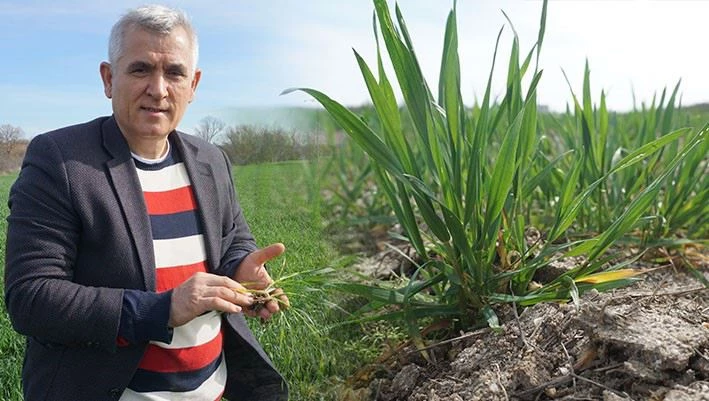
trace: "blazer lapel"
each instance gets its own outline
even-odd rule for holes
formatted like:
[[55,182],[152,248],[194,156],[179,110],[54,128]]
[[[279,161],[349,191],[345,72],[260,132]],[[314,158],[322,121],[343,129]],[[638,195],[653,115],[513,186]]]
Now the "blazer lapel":
[[211,165],[201,156],[199,148],[188,142],[182,140],[179,133],[173,133],[176,145],[181,153],[186,170],[190,179],[196,201],[198,205],[198,213],[201,220],[209,271],[214,271],[219,267],[221,256],[220,246],[221,242],[221,225],[218,191]]
[[152,242],[152,235],[147,210],[138,177],[132,159],[129,148],[113,117],[103,122],[102,131],[104,147],[113,158],[106,163],[112,180],[114,190],[121,206],[126,222],[137,252],[143,277],[143,282],[146,290],[155,290],[155,263]]

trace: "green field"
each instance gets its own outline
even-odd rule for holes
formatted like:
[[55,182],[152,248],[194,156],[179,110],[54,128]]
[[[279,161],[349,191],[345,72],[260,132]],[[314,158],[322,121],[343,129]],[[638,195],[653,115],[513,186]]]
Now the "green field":
[[[373,355],[378,343],[367,338],[359,330],[349,327],[343,330],[326,330],[343,317],[332,307],[338,296],[302,282],[284,282],[284,288],[289,294],[294,309],[280,315],[266,326],[252,320],[252,327],[267,351],[290,383],[292,400],[328,400],[337,399],[337,384]],[[339,265],[337,254],[323,230],[324,226],[318,204],[309,201],[306,165],[301,162],[252,165],[235,167],[235,179],[240,201],[259,246],[265,246],[274,242],[283,242],[287,248],[285,256],[271,264],[270,269],[275,278],[288,274]]]
[[[15,333],[11,326],[7,315],[3,296],[0,300],[0,341],[0,382],[2,385],[0,388],[0,399],[5,400],[22,400],[22,395],[20,385],[20,374],[22,362],[24,343],[23,338]],[[7,223],[6,218],[8,214],[7,201],[9,190],[16,177],[15,175],[0,175],[0,267],[3,274],[0,277],[0,283],[4,284],[5,239]]]
[[[253,321],[253,327],[265,348],[291,385],[291,400],[335,399],[334,392],[335,378],[345,376],[362,362],[368,351],[349,338],[363,338],[357,331],[347,334],[323,330],[336,319],[328,305],[329,294],[302,288],[303,283],[285,283],[286,290],[290,291],[293,310],[283,314],[266,325]],[[287,248],[286,254],[270,267],[275,276],[327,266],[336,260],[336,254],[322,233],[322,225],[316,205],[309,204],[306,199],[307,194],[301,162],[239,167],[235,168],[235,178],[240,199],[251,228],[260,247],[275,242],[283,242]],[[0,321],[0,400],[21,400],[20,376],[24,340],[11,329],[3,302],[2,306]],[[4,254],[8,191],[16,176],[0,176],[0,253],[4,269]]]

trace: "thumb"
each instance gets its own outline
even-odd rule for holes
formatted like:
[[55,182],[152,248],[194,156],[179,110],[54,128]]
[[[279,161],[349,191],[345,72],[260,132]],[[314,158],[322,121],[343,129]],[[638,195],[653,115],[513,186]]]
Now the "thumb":
[[263,265],[268,261],[279,256],[285,252],[285,246],[281,243],[274,243],[264,248],[256,250],[249,255],[250,261],[256,265]]

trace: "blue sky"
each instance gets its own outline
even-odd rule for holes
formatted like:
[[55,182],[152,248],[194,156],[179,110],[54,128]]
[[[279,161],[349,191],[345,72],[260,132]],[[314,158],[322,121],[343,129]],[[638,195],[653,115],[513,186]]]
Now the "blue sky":
[[[292,87],[312,87],[347,105],[360,105],[368,100],[352,51],[354,47],[368,62],[375,62],[371,20],[373,5],[369,0],[209,0],[163,2],[187,10],[200,36],[200,67],[204,74],[196,98],[180,126],[189,133],[201,118],[211,114],[235,125],[249,118],[233,113],[234,108],[258,108],[276,106],[317,106],[308,96],[299,92],[280,97],[280,91]],[[634,91],[637,102],[650,102],[654,94],[682,79],[681,91],[683,105],[709,101],[709,79],[706,72],[709,56],[706,51],[706,19],[709,14],[709,1],[653,0],[550,0],[547,28],[540,64],[545,71],[539,90],[539,102],[561,110],[572,98],[561,71],[565,70],[574,90],[580,94],[585,60],[589,59],[594,98],[598,100],[601,88],[607,92],[610,108],[623,111],[632,108]],[[146,1],[107,2],[83,0],[59,1],[0,1],[0,123],[21,126],[28,136],[111,113],[109,101],[103,95],[97,66],[105,59],[109,28],[124,11]],[[484,89],[497,33],[506,22],[501,9],[511,18],[526,53],[536,38],[542,1],[530,0],[458,0],[458,18],[464,99],[471,103]],[[453,1],[435,0],[400,0],[400,5],[430,87],[435,90],[446,16]],[[504,66],[511,43],[511,28],[505,26],[498,63]],[[503,70],[496,78],[496,93],[502,93]]]

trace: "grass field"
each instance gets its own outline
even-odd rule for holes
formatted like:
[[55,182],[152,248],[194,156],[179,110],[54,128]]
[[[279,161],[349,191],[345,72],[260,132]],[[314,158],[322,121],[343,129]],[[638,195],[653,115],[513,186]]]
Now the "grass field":
[[[325,400],[336,399],[335,392],[336,378],[345,376],[363,362],[363,357],[373,355],[363,339],[362,333],[355,331],[332,332],[323,330],[337,318],[328,305],[328,293],[299,288],[290,289],[304,292],[300,294],[291,294],[291,300],[294,308],[265,325],[252,321],[253,328],[266,350],[291,384],[291,400]],[[235,169],[236,186],[245,214],[259,245],[264,246],[274,242],[283,242],[287,248],[286,254],[271,265],[272,274],[279,275],[328,266],[336,260],[337,255],[323,236],[317,205],[308,204],[301,163],[283,163],[279,164],[243,166]],[[0,399],[10,401],[21,400],[20,376],[24,340],[12,330],[5,311],[4,300],[2,304],[0,321]],[[7,194],[15,176],[0,176],[0,253],[4,272],[4,250],[6,230]]]
[[[0,299],[0,381],[0,399],[5,400],[22,400],[22,395],[20,385],[20,374],[22,363],[24,344],[23,338],[15,333],[11,326],[7,315],[3,295]],[[9,190],[16,177],[15,175],[0,175],[0,264],[2,275],[0,275],[0,281],[4,290],[5,237],[7,225],[6,218],[8,214],[7,201]]]
[[[330,400],[339,399],[336,394],[337,380],[348,375],[367,358],[371,358],[378,344],[353,327],[338,331],[327,331],[327,327],[342,317],[328,304],[333,301],[332,294],[321,292],[316,288],[304,288],[301,282],[289,288],[285,282],[284,287],[288,292],[295,310],[281,314],[269,324],[262,325],[252,320],[252,327],[267,351],[290,383],[292,400]],[[323,233],[323,225],[317,204],[308,202],[303,162],[289,162],[235,167],[235,178],[241,204],[259,247],[275,242],[282,242],[287,246],[286,254],[270,266],[271,273],[277,275],[285,262],[285,270],[280,274],[286,274],[331,266],[337,263],[338,256]]]

